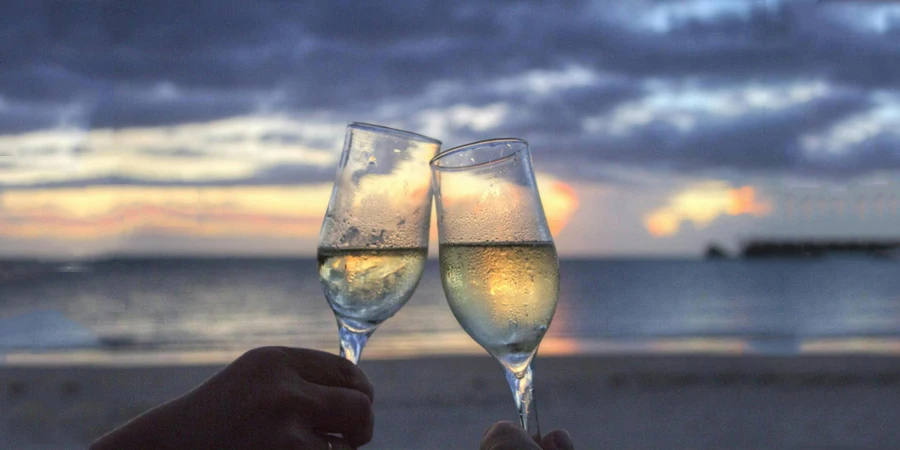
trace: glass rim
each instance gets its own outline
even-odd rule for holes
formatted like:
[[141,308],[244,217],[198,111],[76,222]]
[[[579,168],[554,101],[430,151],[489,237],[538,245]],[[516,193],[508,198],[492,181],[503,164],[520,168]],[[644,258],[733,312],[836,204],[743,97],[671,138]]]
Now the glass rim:
[[[496,138],[483,140],[457,146],[439,153],[430,160],[429,164],[433,169],[440,170],[462,170],[491,165],[501,162],[518,154],[525,149],[528,149],[529,144],[526,140],[519,138],[505,137],[507,138]],[[510,143],[521,144],[521,146],[510,154],[490,159],[486,161],[463,166],[444,166],[438,162],[445,157],[464,151],[469,150],[473,148],[502,143]]]
[[413,140],[422,141],[439,145],[443,145],[441,141],[437,139],[417,133],[405,130],[364,122],[354,122],[356,121],[347,123],[348,128],[360,129],[368,131],[384,133],[407,138]]

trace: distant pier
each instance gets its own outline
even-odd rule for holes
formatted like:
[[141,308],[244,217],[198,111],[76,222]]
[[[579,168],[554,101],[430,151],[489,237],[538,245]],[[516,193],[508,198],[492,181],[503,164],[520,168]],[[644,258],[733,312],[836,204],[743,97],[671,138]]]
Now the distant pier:
[[746,258],[788,257],[795,258],[820,258],[830,256],[867,256],[881,258],[895,258],[900,257],[900,239],[880,240],[806,240],[788,239],[780,240],[766,239],[746,241],[741,247],[740,256]]

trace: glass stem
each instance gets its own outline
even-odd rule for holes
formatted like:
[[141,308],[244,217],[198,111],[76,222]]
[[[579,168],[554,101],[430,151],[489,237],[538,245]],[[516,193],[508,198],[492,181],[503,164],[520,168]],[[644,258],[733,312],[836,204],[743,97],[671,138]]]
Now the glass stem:
[[375,328],[364,331],[355,331],[347,327],[342,321],[338,320],[338,324],[340,340],[340,356],[350,361],[354,364],[358,364],[359,359],[364,348],[370,336],[374,332]]
[[537,416],[536,403],[534,397],[532,379],[532,370],[530,363],[523,372],[516,373],[504,366],[506,377],[515,400],[520,425],[533,436],[540,436],[540,430]]

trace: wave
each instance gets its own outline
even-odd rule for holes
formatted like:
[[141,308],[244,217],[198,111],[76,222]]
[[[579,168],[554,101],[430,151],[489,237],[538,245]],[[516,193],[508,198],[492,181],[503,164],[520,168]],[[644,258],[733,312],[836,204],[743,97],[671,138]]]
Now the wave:
[[49,349],[95,347],[100,344],[100,340],[95,333],[83,325],[70,319],[61,312],[53,310],[36,310],[9,317],[0,319],[0,349]]

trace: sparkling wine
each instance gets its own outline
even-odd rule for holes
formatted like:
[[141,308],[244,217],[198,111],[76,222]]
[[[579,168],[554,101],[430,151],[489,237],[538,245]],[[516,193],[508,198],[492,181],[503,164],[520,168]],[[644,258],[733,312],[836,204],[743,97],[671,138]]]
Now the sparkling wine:
[[427,248],[347,249],[322,248],[318,250],[319,277],[326,297],[334,312],[345,325],[351,327],[374,327],[394,315],[407,301],[413,293],[422,275],[427,255]]
[[526,368],[551,322],[557,304],[559,281],[558,258],[552,242],[507,242],[470,244],[448,243],[440,246],[440,263],[443,287],[452,311],[466,332],[495,357],[515,372],[521,372]]

